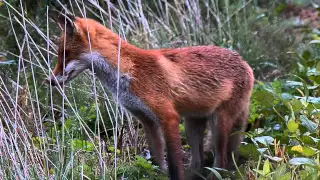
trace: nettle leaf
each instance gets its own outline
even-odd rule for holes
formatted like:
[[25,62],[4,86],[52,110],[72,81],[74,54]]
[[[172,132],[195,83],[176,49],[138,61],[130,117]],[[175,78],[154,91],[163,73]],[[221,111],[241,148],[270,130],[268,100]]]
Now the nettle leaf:
[[307,170],[301,170],[299,173],[299,177],[303,180],[311,180],[309,179],[311,178],[307,179],[309,174],[309,171]]
[[320,104],[320,98],[316,97],[308,97],[307,101],[314,104]]
[[311,103],[316,104],[320,104],[320,98],[316,97],[311,97],[309,96],[308,98],[299,96],[294,96],[295,98]]
[[287,165],[284,163],[281,164],[281,165],[277,167],[274,173],[273,179],[274,178],[276,180],[290,180],[291,178],[291,174],[290,170],[288,173],[287,170]]
[[306,87],[310,90],[314,90],[318,88],[319,86],[320,85],[316,85],[312,86],[308,86]]
[[[319,76],[309,76],[309,79],[317,83],[318,84],[320,84],[320,76],[319,74]],[[320,74],[320,71],[319,73]]]
[[270,173],[270,165],[271,167],[269,160],[268,159],[264,162],[263,171],[263,175],[266,175]]
[[268,150],[268,148],[257,148],[257,151],[261,154],[262,154]]
[[262,136],[260,137],[255,137],[254,140],[259,142],[267,146],[268,145],[272,145],[274,141],[274,140],[275,139],[270,136]]
[[268,159],[264,162],[263,169],[261,170],[253,169],[261,175],[264,176],[268,175],[271,171],[270,170],[270,165],[271,167],[269,160]]
[[277,179],[284,175],[286,172],[286,167],[287,169],[286,165],[287,166],[285,163],[281,163],[281,165],[280,165],[275,169],[274,173],[274,177]]
[[312,159],[308,158],[296,157],[297,158],[292,158],[289,162],[289,164],[294,165],[307,165],[315,167],[317,166],[316,162]]
[[296,145],[298,146],[293,146],[291,149],[291,150],[299,153],[305,156],[314,156],[317,152],[317,150],[313,148],[309,147],[303,147],[300,145]]
[[301,125],[307,128],[311,133],[315,133],[317,128],[317,124],[310,120],[304,115],[300,115],[300,117]]
[[253,93],[253,98],[258,102],[266,107],[272,107],[273,105],[273,103],[275,99],[274,95],[270,92],[265,90],[258,90]]
[[281,93],[280,96],[281,99],[285,101],[286,101],[290,100],[294,98],[294,96],[288,93]]
[[282,176],[278,178],[275,179],[277,180],[290,180],[291,178],[291,172],[288,172]]
[[[292,107],[293,112],[296,113],[301,111],[302,109],[303,111],[304,106],[302,102],[300,100],[296,99],[291,99],[293,100],[289,101],[289,104],[286,104],[290,110]],[[290,106],[291,104],[291,108]]]
[[266,157],[271,160],[276,162],[280,162],[283,161],[283,158],[278,157],[276,156],[272,156],[264,155],[264,157]]
[[317,152],[316,150],[310,147],[303,147],[303,151],[302,154],[308,157],[310,156],[314,156]]
[[312,68],[307,71],[307,76],[319,76],[320,75],[320,71],[316,71],[318,70],[316,68]]
[[301,87],[303,86],[303,83],[302,82],[294,81],[286,81],[285,84],[285,86],[292,87],[292,88]]
[[302,137],[301,135],[301,141],[306,144],[313,145],[319,141],[319,139],[311,137],[312,136],[307,135],[303,135]]
[[251,158],[255,160],[258,160],[260,155],[260,152],[258,151],[256,146],[252,144],[248,144],[244,145],[241,145],[239,148],[239,154],[244,157],[247,158]]
[[293,120],[289,120],[287,124],[288,130],[291,132],[296,132],[297,128],[298,130],[299,124],[300,123],[298,123]]

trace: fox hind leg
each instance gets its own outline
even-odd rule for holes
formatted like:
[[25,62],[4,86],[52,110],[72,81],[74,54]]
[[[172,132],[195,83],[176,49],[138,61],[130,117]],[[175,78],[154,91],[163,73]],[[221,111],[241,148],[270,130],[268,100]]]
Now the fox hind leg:
[[[243,135],[239,134],[233,134],[231,137],[230,135],[235,132],[240,131],[242,132],[246,130],[248,119],[249,110],[248,105],[244,107],[242,103],[237,102],[239,103],[235,104],[231,101],[225,102],[218,108],[216,112],[217,116],[217,120],[211,123],[213,144],[214,156],[215,154],[214,161],[214,166],[221,168],[228,168],[234,164],[232,158],[231,154],[233,151],[237,157],[237,149],[243,139]],[[241,112],[237,112],[240,108]]]
[[228,160],[227,156],[228,146],[229,136],[232,131],[234,117],[231,116],[235,113],[233,113],[233,109],[231,107],[233,106],[228,106],[228,104],[222,104],[216,111],[217,120],[215,121],[211,123],[212,133],[212,139],[214,155],[214,166],[217,167],[222,168],[226,168],[227,166]]
[[[234,168],[233,167],[232,151],[234,153],[235,161],[238,162],[237,160],[239,155],[238,154],[238,148],[241,142],[243,141],[244,137],[242,134],[237,133],[234,132],[245,132],[248,124],[249,108],[245,108],[239,115],[232,129],[231,134],[232,134],[230,137],[229,136],[228,147],[228,166],[227,164],[228,169]],[[233,134],[232,133],[236,133],[235,134]]]

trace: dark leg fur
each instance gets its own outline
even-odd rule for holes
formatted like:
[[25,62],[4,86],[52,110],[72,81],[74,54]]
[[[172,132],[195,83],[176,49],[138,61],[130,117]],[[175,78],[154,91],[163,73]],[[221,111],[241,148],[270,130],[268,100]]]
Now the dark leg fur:
[[231,153],[234,152],[236,158],[237,154],[237,149],[239,145],[243,139],[243,136],[239,134],[235,134],[230,136],[233,132],[240,131],[245,131],[247,126],[248,118],[248,109],[246,106],[240,113],[235,111],[241,108],[235,108],[234,104],[230,105],[225,102],[222,106],[217,109],[217,121],[214,122],[211,128],[212,128],[213,148],[215,156],[214,161],[214,166],[222,168],[228,168],[232,167],[233,163]]
[[160,126],[153,121],[148,120],[148,121],[143,124],[144,129],[145,133],[148,143],[148,145],[152,155],[155,156],[155,161],[158,166],[159,164],[160,169],[164,171],[167,171],[167,169],[164,157],[164,140],[163,140]]
[[[175,117],[175,118],[165,120],[168,121],[163,123],[163,129],[167,147],[167,156],[168,164],[170,179],[173,180],[182,180],[183,178],[183,170],[181,145],[181,141],[179,131],[179,119]],[[171,121],[172,122],[167,122],[169,121]]]
[[[238,156],[238,151],[237,149],[242,141],[243,141],[243,135],[239,134],[233,134],[233,135],[229,137],[228,148],[228,166],[227,164],[228,169],[234,168],[233,167],[232,152],[234,152],[235,161],[237,162]],[[235,132],[245,132],[247,127],[248,121],[249,109],[247,108],[245,108],[238,117],[233,127],[231,134]]]
[[230,117],[224,112],[219,112],[217,116],[218,118],[216,122],[214,122],[212,133],[213,133],[213,137],[214,147],[213,146],[215,158],[214,159],[214,165],[215,167],[226,168],[227,160],[227,150],[229,134],[230,134],[232,126],[227,123],[230,123]]
[[186,118],[185,121],[185,128],[188,141],[188,142],[191,147],[191,154],[192,160],[191,158],[190,168],[195,170],[199,170],[203,165],[203,144],[204,132],[206,125],[207,119],[205,118]]

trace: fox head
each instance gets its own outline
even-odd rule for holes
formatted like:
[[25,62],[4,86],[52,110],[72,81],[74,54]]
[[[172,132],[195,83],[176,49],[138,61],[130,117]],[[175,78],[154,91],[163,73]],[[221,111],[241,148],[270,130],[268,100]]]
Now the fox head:
[[60,38],[58,49],[58,60],[56,65],[53,71],[53,75],[49,76],[46,82],[54,86],[58,84],[62,85],[63,83],[67,83],[79,74],[90,67],[90,62],[81,59],[80,55],[84,53],[89,52],[89,46],[88,39],[85,32],[83,30],[83,19],[70,15],[61,13],[57,11],[49,11],[49,15],[58,25],[62,31]]

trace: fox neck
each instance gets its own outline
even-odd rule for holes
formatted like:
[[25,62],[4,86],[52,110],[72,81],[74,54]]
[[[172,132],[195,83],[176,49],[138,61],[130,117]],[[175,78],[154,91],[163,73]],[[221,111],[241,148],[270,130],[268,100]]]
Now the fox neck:
[[108,89],[113,93],[111,94],[115,94],[120,91],[127,90],[129,86],[130,77],[128,73],[124,73],[120,72],[118,68],[109,63],[109,59],[108,61],[103,55],[98,52],[94,51],[95,52],[88,53],[84,53],[80,55],[80,60],[82,61],[86,61],[87,63],[88,69],[92,71],[100,81],[104,87]]
[[102,29],[96,29],[95,33],[93,36],[90,31],[90,36],[93,37],[97,37],[91,39],[91,43],[92,51],[94,51],[100,54],[105,60],[107,64],[116,68],[119,68],[121,73],[129,73],[129,71],[133,69],[132,68],[135,62],[134,62],[136,58],[134,57],[138,57],[144,50],[141,49],[136,47],[135,46],[128,43],[122,39],[116,34],[114,33],[110,30],[104,27],[100,28]]
[[[80,58],[88,63],[88,68],[94,71],[96,75],[105,87],[109,89],[113,94],[119,90],[124,91],[128,91],[129,87],[129,82],[131,78],[136,73],[136,69],[140,67],[141,64],[145,64],[145,61],[154,61],[157,57],[152,53],[150,51],[141,49],[122,40],[119,36],[103,26],[97,27],[93,30],[89,31],[90,32],[91,52],[83,53]],[[116,86],[119,84],[119,87]]]

